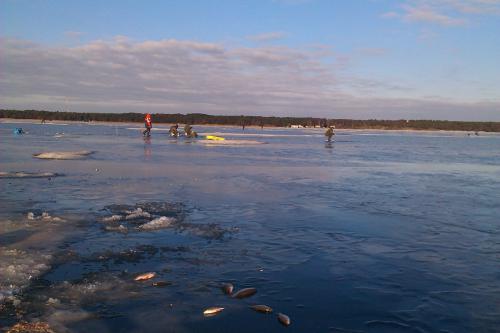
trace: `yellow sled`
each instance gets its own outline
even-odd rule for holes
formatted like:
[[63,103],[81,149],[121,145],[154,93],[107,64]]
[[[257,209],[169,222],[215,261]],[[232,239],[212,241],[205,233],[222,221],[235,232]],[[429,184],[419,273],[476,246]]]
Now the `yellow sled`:
[[207,140],[211,140],[220,141],[225,140],[225,138],[211,135],[207,135],[206,138]]

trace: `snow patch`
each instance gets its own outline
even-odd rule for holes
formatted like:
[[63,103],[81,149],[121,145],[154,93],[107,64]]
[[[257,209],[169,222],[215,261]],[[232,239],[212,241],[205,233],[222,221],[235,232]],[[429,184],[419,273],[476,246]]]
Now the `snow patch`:
[[123,216],[121,215],[114,215],[107,217],[103,218],[103,222],[115,222],[119,221],[123,219]]
[[128,214],[125,218],[127,220],[129,220],[141,218],[150,218],[151,216],[151,214],[147,212],[142,210],[141,208],[137,208],[136,210],[132,211],[126,211],[127,215]]
[[27,219],[30,220],[40,220],[48,222],[60,222],[64,221],[62,218],[54,216],[52,216],[48,213],[47,212],[43,212],[40,216],[35,216],[37,215],[32,212],[28,212],[27,215]]
[[153,230],[165,228],[172,226],[176,221],[176,219],[172,217],[161,216],[161,217],[152,220],[138,227],[139,229],[144,230]]

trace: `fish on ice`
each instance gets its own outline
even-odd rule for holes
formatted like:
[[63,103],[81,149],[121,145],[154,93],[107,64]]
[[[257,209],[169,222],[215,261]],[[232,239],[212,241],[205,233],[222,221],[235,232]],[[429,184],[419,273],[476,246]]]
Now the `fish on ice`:
[[155,277],[156,275],[156,273],[154,272],[147,272],[149,273],[144,273],[139,275],[134,278],[135,281],[141,281],[148,280]]
[[278,313],[278,320],[281,324],[285,326],[289,326],[291,323],[291,322],[290,318],[286,315],[282,313]]
[[221,288],[225,294],[230,295],[231,295],[234,289],[234,286],[230,283],[226,283],[224,284],[223,284]]
[[209,316],[213,316],[223,311],[225,309],[222,307],[210,307],[206,309],[205,309],[203,313],[203,315],[208,317]]
[[235,294],[231,297],[240,299],[249,297],[257,293],[257,289],[255,288],[244,288],[235,293]]
[[270,307],[266,305],[253,305],[249,307],[258,312],[265,313],[272,313],[273,311],[274,310]]

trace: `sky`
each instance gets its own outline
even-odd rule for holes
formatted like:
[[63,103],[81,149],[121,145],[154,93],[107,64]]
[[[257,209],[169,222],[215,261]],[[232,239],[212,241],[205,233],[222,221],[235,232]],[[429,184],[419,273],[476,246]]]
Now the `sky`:
[[199,113],[233,115],[307,116],[315,117],[367,119],[426,119],[500,121],[500,0],[262,0],[150,1],[128,0],[114,1],[0,0],[0,108],[53,110],[83,112]]

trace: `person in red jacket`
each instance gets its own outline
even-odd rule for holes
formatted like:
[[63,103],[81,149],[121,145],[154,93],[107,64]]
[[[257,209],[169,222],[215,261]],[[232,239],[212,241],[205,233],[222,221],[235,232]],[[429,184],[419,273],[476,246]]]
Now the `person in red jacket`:
[[143,131],[143,135],[149,137],[151,135],[150,130],[151,132],[152,124],[151,116],[148,112],[145,117],[145,131]]

